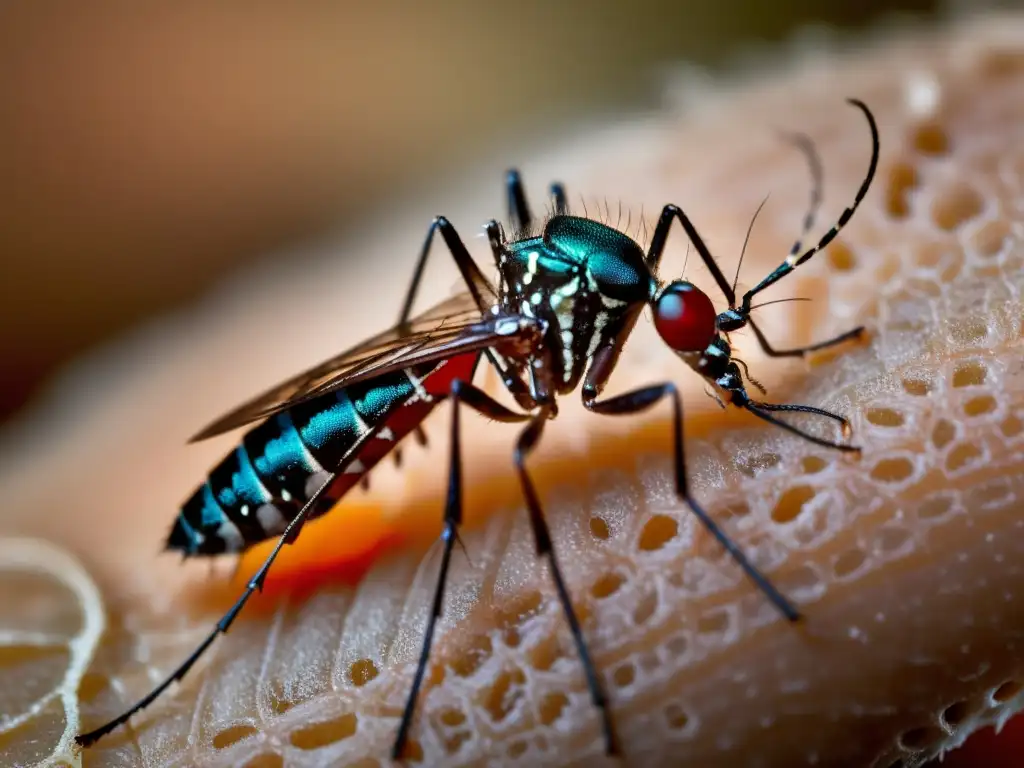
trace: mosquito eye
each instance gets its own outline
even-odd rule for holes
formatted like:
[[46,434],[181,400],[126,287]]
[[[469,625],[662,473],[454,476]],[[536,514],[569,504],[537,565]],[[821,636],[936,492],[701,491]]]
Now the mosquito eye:
[[674,350],[680,352],[695,352],[704,350],[714,338],[716,331],[716,312],[708,296],[691,283],[679,281],[668,285],[658,297],[653,307],[654,323],[659,335]]

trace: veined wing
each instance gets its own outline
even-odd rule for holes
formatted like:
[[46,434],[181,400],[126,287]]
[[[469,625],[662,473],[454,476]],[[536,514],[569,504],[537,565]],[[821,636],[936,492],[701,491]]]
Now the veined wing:
[[449,299],[413,319],[406,327],[395,327],[272,388],[221,417],[194,436],[189,442],[196,442],[276,414],[298,403],[354,383],[419,364],[449,358],[459,354],[494,347],[506,354],[526,353],[539,339],[541,331],[537,320],[517,315],[482,316],[472,296],[465,292]]

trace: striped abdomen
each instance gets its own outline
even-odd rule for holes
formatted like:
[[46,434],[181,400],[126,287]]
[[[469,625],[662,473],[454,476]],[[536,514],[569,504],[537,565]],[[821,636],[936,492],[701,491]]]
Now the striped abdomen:
[[325,513],[407,434],[426,417],[448,393],[453,379],[470,380],[479,358],[479,353],[469,353],[444,361],[430,363],[367,380],[299,404],[263,422],[245,434],[239,446],[210,472],[208,478],[183,506],[167,541],[167,548],[181,551],[188,555],[210,555],[239,551],[280,533],[333,471],[339,474],[309,514],[307,520]]

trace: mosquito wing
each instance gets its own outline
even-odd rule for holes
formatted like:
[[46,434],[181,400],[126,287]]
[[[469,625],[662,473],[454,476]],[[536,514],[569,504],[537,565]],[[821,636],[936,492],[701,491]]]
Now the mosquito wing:
[[457,354],[494,347],[501,349],[504,354],[526,353],[539,338],[540,330],[536,320],[515,315],[499,315],[483,317],[470,293],[463,293],[441,303],[413,319],[407,326],[392,328],[272,388],[221,417],[194,436],[189,442],[200,441],[283,411],[298,403],[361,381],[415,365],[451,357]]

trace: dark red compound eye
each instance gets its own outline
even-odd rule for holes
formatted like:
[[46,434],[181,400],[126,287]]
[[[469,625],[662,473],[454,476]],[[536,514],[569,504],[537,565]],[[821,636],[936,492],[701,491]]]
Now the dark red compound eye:
[[677,281],[668,285],[658,297],[653,308],[655,326],[659,334],[672,349],[679,352],[696,352],[703,351],[715,337],[717,313],[709,297],[701,290],[689,282]]

